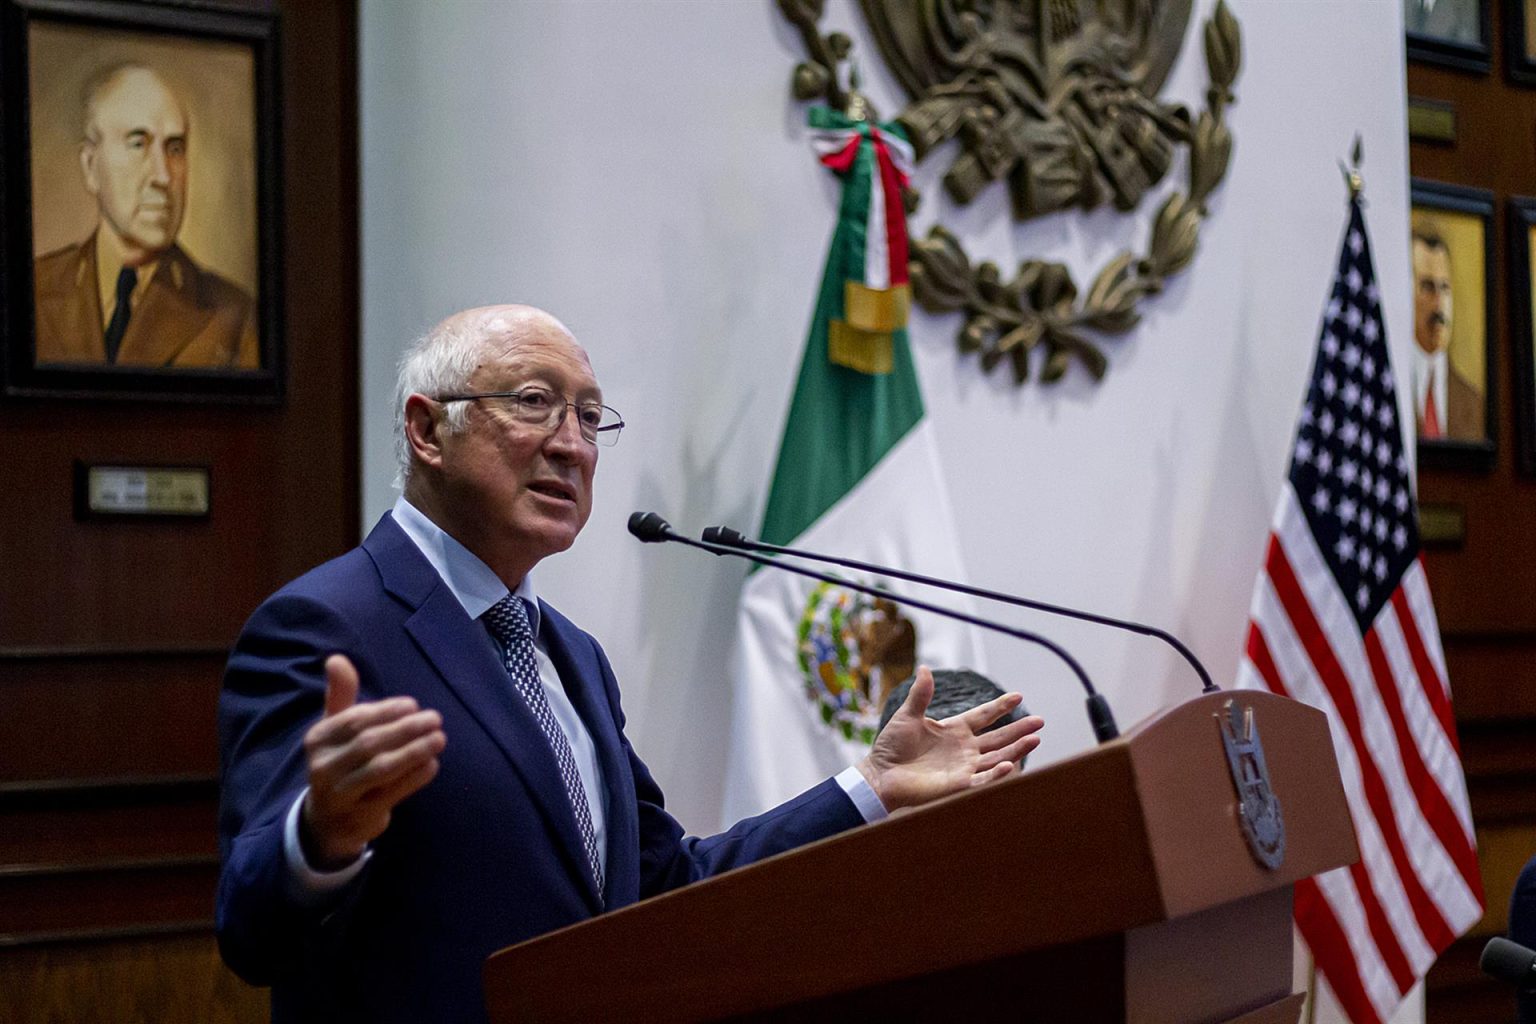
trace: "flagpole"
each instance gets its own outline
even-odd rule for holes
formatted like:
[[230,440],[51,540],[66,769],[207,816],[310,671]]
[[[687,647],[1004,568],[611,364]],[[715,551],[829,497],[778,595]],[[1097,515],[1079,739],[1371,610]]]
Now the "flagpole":
[[1310,947],[1307,947],[1308,970],[1306,991],[1307,997],[1306,1004],[1307,1008],[1305,1024],[1316,1024],[1317,1006],[1317,970],[1316,961],[1311,952]]

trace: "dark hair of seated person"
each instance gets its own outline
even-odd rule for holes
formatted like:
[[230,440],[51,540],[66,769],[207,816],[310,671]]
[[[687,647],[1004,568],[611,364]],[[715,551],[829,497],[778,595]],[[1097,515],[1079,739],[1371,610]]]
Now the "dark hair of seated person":
[[[934,679],[934,694],[926,713],[927,718],[939,720],[961,713],[1002,695],[1005,691],[988,678],[969,669],[939,669],[932,672]],[[896,711],[906,699],[915,680],[915,676],[908,679],[890,693],[883,707],[879,728],[883,730]],[[1026,716],[1027,712],[1021,704],[988,727],[984,732],[992,731]],[[1022,768],[1024,759],[1019,760]]]

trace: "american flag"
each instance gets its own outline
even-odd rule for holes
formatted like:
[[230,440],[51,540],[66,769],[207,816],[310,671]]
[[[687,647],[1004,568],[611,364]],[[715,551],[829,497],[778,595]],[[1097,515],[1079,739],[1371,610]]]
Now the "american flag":
[[1353,198],[1348,225],[1262,571],[1256,583],[1238,685],[1271,690],[1325,711],[1361,850],[1361,862],[1302,881],[1295,888],[1294,917],[1326,986],[1355,1024],[1385,1021],[1442,950],[1483,915],[1483,892],[1439,632],[1420,553],[1413,485],[1362,209]]

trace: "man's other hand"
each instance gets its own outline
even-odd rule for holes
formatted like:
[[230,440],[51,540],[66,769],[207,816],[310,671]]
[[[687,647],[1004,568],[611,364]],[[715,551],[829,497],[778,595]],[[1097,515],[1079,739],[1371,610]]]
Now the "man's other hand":
[[989,733],[981,732],[1017,707],[1023,698],[1017,693],[1008,693],[939,722],[925,717],[935,688],[931,671],[926,666],[920,667],[908,696],[857,767],[889,811],[920,804],[1007,776],[1017,768],[1015,763],[1039,745],[1043,718],[1030,715]]
[[348,658],[338,653],[326,659],[327,686],[324,717],[306,732],[303,743],[307,762],[309,789],[301,813],[299,835],[306,861],[317,870],[338,870],[355,860],[386,828],[395,805],[430,782],[438,770],[438,756],[446,746],[440,714],[432,710],[420,710],[415,700],[406,696],[358,704],[359,673]]

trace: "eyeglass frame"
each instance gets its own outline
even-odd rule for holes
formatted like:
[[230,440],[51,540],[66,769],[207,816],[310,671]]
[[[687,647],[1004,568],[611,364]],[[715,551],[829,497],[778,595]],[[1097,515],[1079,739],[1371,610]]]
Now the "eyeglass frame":
[[[506,398],[516,399],[521,403],[523,392],[535,391],[547,394],[552,400],[557,399],[561,404],[560,412],[544,428],[554,431],[559,430],[571,408],[596,407],[605,410],[617,417],[617,423],[593,427],[592,436],[588,436],[579,414],[577,418],[578,432],[583,439],[595,445],[609,447],[616,444],[619,434],[626,424],[618,410],[599,402],[574,402],[544,385],[532,384],[513,391],[443,395],[432,399],[440,404],[446,404],[451,402]],[[601,437],[606,433],[613,439],[605,442]]]

